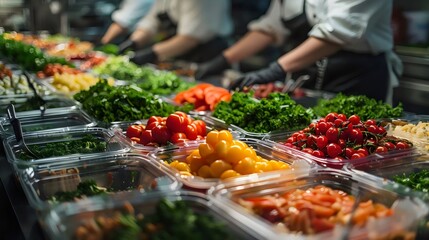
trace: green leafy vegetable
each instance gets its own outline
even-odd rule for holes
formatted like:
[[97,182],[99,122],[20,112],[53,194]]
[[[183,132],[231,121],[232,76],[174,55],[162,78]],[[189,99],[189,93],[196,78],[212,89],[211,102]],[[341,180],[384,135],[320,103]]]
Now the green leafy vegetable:
[[122,56],[111,56],[106,59],[106,61],[95,67],[93,70],[96,74],[104,75],[108,75],[116,79],[124,80],[129,81],[135,81],[143,79],[146,74],[142,68],[130,61],[126,57]]
[[314,117],[312,112],[299,105],[286,94],[278,93],[272,93],[266,98],[258,101],[253,98],[253,93],[234,93],[230,102],[220,102],[216,107],[213,116],[225,121],[228,124],[233,124],[250,132],[264,133],[276,130],[290,130],[303,128],[309,124]]
[[144,81],[138,86],[146,91],[150,92],[154,94],[164,95],[168,95],[182,91],[186,90],[194,85],[194,84],[185,81],[173,72],[165,71],[161,71],[145,68],[145,74]]
[[[61,156],[72,154],[81,153],[88,153],[105,152],[107,147],[107,141],[100,139],[88,134],[81,139],[69,141],[59,142],[54,142],[45,144],[31,145],[28,146],[32,152],[33,152],[40,158],[56,157]],[[33,159],[25,151],[21,152],[19,157],[23,159]]]
[[415,190],[420,191],[425,193],[429,193],[429,170],[424,169],[420,171],[415,173],[406,174],[404,173],[400,175],[394,177],[394,181],[395,181],[401,184],[409,187]]
[[358,115],[363,120],[371,119],[390,118],[399,117],[403,114],[403,110],[401,102],[397,107],[393,107],[390,105],[367,97],[363,95],[349,96],[344,95],[339,93],[332,99],[320,99],[317,105],[313,109],[315,114],[319,116],[326,116],[328,113],[335,112],[344,114],[348,116],[354,115]]
[[115,222],[115,226],[108,228],[104,226],[105,221],[95,221],[100,229],[105,229],[102,233],[105,239],[185,239],[195,240],[199,239],[216,240],[233,239],[226,230],[225,224],[216,220],[210,215],[195,212],[183,201],[178,201],[172,202],[163,198],[156,206],[155,213],[143,216],[140,214],[135,215],[133,210],[129,213],[121,214]]
[[24,69],[32,71],[39,71],[43,69],[47,64],[52,63],[59,63],[65,65],[73,66],[72,64],[63,58],[58,57],[46,56],[41,49],[29,44],[11,39],[6,39],[2,33],[0,36],[0,53],[21,65]]
[[74,99],[82,103],[83,109],[100,121],[106,123],[117,121],[133,121],[143,119],[147,119],[151,116],[155,115],[160,116],[166,116],[178,110],[188,112],[194,107],[191,105],[175,106],[164,101],[150,93],[142,90],[141,88],[134,84],[125,86],[113,87],[108,84],[106,80],[102,80],[88,90],[86,91],[82,91],[74,95]]
[[106,189],[98,187],[95,181],[93,180],[85,180],[87,181],[80,182],[77,187],[78,188],[74,191],[61,191],[56,193],[52,196],[50,200],[53,202],[60,202],[73,201],[73,200],[82,198],[84,196],[91,196],[98,195],[106,193]]

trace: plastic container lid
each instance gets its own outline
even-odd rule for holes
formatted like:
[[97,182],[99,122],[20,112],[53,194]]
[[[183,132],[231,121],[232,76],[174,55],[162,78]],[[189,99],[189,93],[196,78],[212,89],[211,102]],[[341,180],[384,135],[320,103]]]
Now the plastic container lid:
[[[24,132],[30,132],[46,130],[58,128],[63,128],[67,127],[70,129],[76,128],[93,127],[97,124],[95,119],[90,116],[84,111],[78,108],[73,108],[71,109],[60,110],[56,112],[47,112],[42,117],[39,111],[31,111],[32,115],[28,114],[24,116],[19,118]],[[3,138],[14,134],[13,129],[8,118],[0,118],[0,134]]]
[[[79,183],[91,180],[96,182],[98,187],[109,189],[107,196],[114,194],[128,194],[134,191],[144,193],[156,190],[166,190],[164,191],[178,190],[182,185],[170,170],[165,166],[144,156],[132,154],[117,155],[101,154],[97,156],[93,156],[77,158],[65,163],[55,163],[34,165],[23,170],[18,173],[24,192],[32,207],[39,210],[45,210],[60,202],[49,201],[57,192],[75,191]],[[91,198],[89,195],[84,198]]]
[[[309,161],[281,150],[275,149],[263,141],[255,139],[240,138],[239,140],[244,142],[255,150],[256,154],[266,159],[269,159],[286,162],[292,168],[275,172],[289,171],[293,171],[297,168],[301,168],[307,171],[312,167],[315,167]],[[172,161],[177,160],[181,162],[185,161],[187,156],[194,150],[198,149],[199,143],[198,145],[183,147],[179,147],[162,150],[150,154],[150,156],[157,160],[162,162],[167,161]],[[175,169],[173,169],[186,187],[198,189],[207,189],[217,184],[221,180],[218,178],[204,178],[199,176],[187,175],[183,175]],[[250,175],[259,175],[255,173]]]
[[[208,191],[209,197],[214,203],[227,211],[242,217],[248,217],[255,221],[261,229],[268,229],[278,239],[350,239],[356,238],[363,239],[373,238],[376,239],[387,239],[387,236],[406,236],[402,234],[414,234],[416,223],[426,215],[428,211],[428,206],[418,198],[402,194],[396,191],[396,187],[390,183],[375,182],[369,179],[356,176],[341,170],[331,169],[318,169],[308,172],[301,172],[297,171],[288,175],[281,176],[275,175],[270,179],[267,176],[263,181],[249,179],[248,184],[235,184],[233,179],[229,182],[219,184]],[[352,223],[336,224],[333,230],[323,231],[318,234],[312,235],[306,235],[282,230],[256,214],[251,214],[248,210],[238,203],[240,199],[247,198],[269,196],[280,194],[299,189],[304,191],[308,189],[320,185],[329,187],[335,190],[339,190],[351,195],[359,202],[371,200],[375,203],[381,203],[388,207],[393,209],[393,215],[378,219],[370,218],[363,227],[359,227],[351,225],[349,230],[348,226]],[[351,216],[356,215],[356,203],[351,210]]]
[[244,222],[220,208],[211,204],[203,194],[188,191],[166,192],[153,192],[142,195],[136,194],[133,196],[125,198],[120,196],[108,199],[103,199],[99,198],[92,201],[85,201],[59,206],[46,213],[40,221],[50,239],[73,239],[76,229],[84,223],[91,221],[100,216],[110,217],[117,212],[123,212],[125,203],[130,203],[134,209],[135,214],[149,215],[155,213],[155,207],[163,198],[173,202],[182,201],[195,213],[212,216],[223,225],[231,239],[262,239],[267,237],[263,233],[254,231],[254,226],[250,225]]
[[[75,129],[61,128],[63,129],[58,129],[28,133],[24,133],[23,136],[27,145],[31,148],[32,145],[44,146],[49,143],[56,143],[69,142],[75,140],[80,140],[86,136],[90,136],[96,139],[106,143],[106,150],[100,152],[119,153],[129,152],[129,147],[118,139],[113,132],[103,128],[87,128]],[[63,155],[63,153],[52,153],[53,156],[36,159],[29,156],[27,160],[21,156],[23,152],[21,145],[16,140],[15,136],[11,136],[3,140],[3,144],[5,149],[6,157],[10,163],[19,169],[33,164],[37,164],[54,162],[67,161],[73,158],[79,157],[97,154],[101,151],[97,149],[88,153],[79,153],[67,155]]]

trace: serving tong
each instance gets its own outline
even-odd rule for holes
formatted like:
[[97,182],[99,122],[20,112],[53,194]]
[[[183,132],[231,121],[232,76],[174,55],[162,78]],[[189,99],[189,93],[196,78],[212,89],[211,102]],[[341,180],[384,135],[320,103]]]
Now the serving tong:
[[31,82],[31,78],[26,70],[22,70],[24,76],[28,84],[32,91],[33,91],[36,103],[39,105],[39,108],[41,112],[41,116],[43,117],[46,110],[46,102],[40,95],[36,89],[32,81]]
[[282,90],[283,93],[291,93],[298,88],[300,88],[306,81],[310,79],[310,76],[308,75],[303,75],[299,76],[297,80],[292,79],[292,73],[288,72],[287,71],[286,76],[283,89]]
[[36,154],[30,150],[24,140],[23,136],[23,132],[20,120],[16,117],[16,115],[15,108],[13,104],[9,104],[7,108],[7,112],[10,123],[12,125],[16,140],[20,147],[33,158],[38,158]]

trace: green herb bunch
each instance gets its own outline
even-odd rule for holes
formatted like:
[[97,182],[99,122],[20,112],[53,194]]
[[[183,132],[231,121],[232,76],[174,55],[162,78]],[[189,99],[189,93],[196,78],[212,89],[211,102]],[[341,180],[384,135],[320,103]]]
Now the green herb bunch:
[[355,115],[359,115],[362,120],[399,117],[403,115],[403,110],[401,102],[398,106],[394,107],[390,105],[365,96],[363,95],[347,96],[339,92],[334,98],[330,99],[320,99],[315,107],[313,107],[314,113],[319,116],[325,116],[329,113],[333,112],[340,113],[344,114],[348,116]]
[[102,80],[86,91],[82,91],[74,95],[74,99],[82,103],[83,109],[100,121],[106,123],[118,121],[133,121],[143,119],[147,119],[151,116],[166,116],[178,110],[188,112],[193,108],[192,105],[175,106],[166,102],[150,93],[143,90],[138,86],[133,84],[124,86],[114,87],[109,85],[106,80]]
[[233,124],[249,132],[264,133],[276,130],[292,130],[306,127],[314,117],[314,115],[311,110],[306,109],[302,106],[298,104],[286,94],[280,93],[271,93],[268,97],[258,101],[252,97],[254,93],[244,93],[238,92],[233,94],[232,98],[230,102],[220,102],[216,107],[213,116],[225,121],[228,124]]

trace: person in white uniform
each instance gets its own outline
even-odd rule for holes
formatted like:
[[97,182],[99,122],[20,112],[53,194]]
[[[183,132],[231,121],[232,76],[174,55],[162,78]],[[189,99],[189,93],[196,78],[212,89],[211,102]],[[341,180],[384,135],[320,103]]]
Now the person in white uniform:
[[231,85],[231,89],[241,89],[246,86],[284,80],[288,72],[294,79],[301,75],[306,74],[310,75],[310,80],[305,83],[304,87],[333,92],[342,92],[346,94],[363,94],[373,98],[389,102],[391,98],[391,90],[398,82],[397,77],[402,71],[402,66],[400,61],[393,52],[393,37],[390,23],[391,19],[392,0],[272,0],[270,7],[266,14],[259,19],[248,24],[250,31],[234,45],[224,51],[217,57],[200,65],[196,74],[197,79],[211,74],[218,73],[229,67],[232,63],[236,63],[258,52],[271,44],[281,45],[287,43],[294,45],[293,49],[280,57],[277,61],[271,64],[268,68],[246,74]]
[[154,1],[152,0],[123,0],[120,6],[117,10],[112,13],[112,22],[100,41],[102,44],[106,44],[110,43],[120,36],[120,35],[133,32],[139,20],[148,13]]
[[[139,64],[152,63],[160,60],[164,60],[173,58],[196,62],[206,61],[212,58],[228,47],[227,37],[232,33],[232,22],[230,14],[230,4],[229,0],[219,0],[215,1],[207,0],[163,0],[161,1],[156,1],[147,15],[138,23],[136,31],[131,35],[129,39],[120,45],[120,51],[130,48],[135,49],[139,49],[131,60]],[[164,33],[164,40],[158,42],[148,47],[144,46],[152,41],[154,36],[160,32]]]

